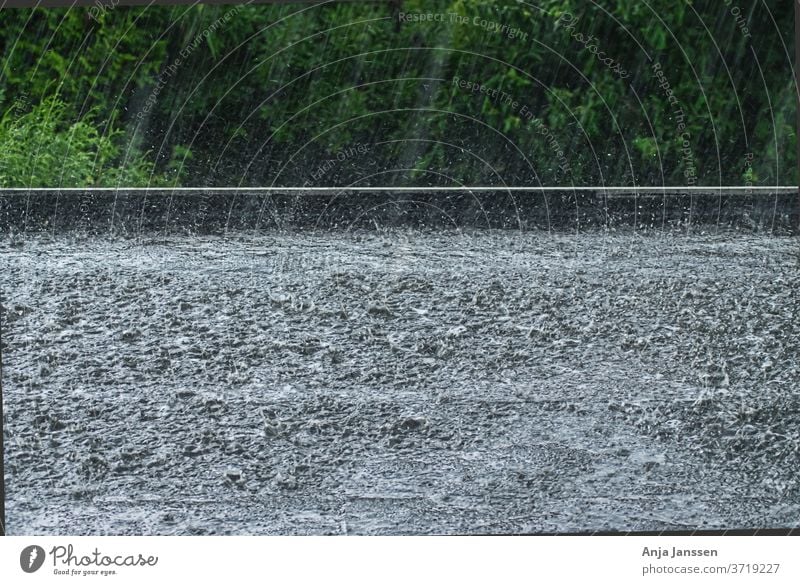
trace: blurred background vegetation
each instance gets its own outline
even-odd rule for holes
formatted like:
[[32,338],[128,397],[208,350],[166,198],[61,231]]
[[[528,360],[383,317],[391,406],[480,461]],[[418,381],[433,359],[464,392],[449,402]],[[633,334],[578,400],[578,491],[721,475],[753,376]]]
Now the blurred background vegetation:
[[[600,4],[581,0],[497,1],[390,0],[242,6],[220,5],[0,10],[2,65],[0,80],[0,186],[289,185],[577,185],[796,184],[795,84],[792,76],[793,14],[791,2],[612,0]],[[456,78],[497,91],[494,96],[459,87]],[[440,13],[440,20],[411,23],[406,15]],[[498,27],[518,28],[512,38]],[[658,62],[665,76],[657,76],[653,67]]]

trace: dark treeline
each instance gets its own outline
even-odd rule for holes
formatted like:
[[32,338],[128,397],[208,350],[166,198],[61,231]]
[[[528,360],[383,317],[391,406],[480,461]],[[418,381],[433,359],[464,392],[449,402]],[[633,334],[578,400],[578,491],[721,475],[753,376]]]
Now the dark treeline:
[[180,185],[552,185],[646,185],[795,184],[795,97],[791,67],[793,16],[791,2],[612,0],[602,3],[567,0],[465,2],[400,0],[391,2],[329,2],[320,4],[157,6],[142,8],[7,9],[0,11],[2,70],[0,78],[0,185],[5,186]]

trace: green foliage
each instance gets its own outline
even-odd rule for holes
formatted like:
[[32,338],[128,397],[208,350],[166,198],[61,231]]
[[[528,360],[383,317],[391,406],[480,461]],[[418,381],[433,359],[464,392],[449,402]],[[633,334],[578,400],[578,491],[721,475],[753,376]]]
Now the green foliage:
[[[103,133],[96,127],[92,116],[88,115],[77,121],[69,121],[66,104],[54,98],[50,98],[24,112],[17,108],[9,110],[0,121],[0,187],[45,187],[114,186],[118,185],[141,186],[154,183],[150,176],[150,165],[141,157],[130,159],[123,165],[115,164],[121,152],[115,142],[121,133],[117,131]],[[155,183],[164,182],[160,177]]]
[[99,15],[97,21],[93,20],[88,9],[62,9],[0,10],[0,45],[3,57],[3,83],[8,87],[25,91],[36,102],[52,95],[61,95],[82,113],[97,107],[102,115],[109,115],[125,106],[124,91],[144,85],[157,73],[166,54],[167,41],[158,38],[170,16],[170,8],[157,7],[146,10],[117,9]]
[[656,141],[653,137],[636,137],[633,142],[634,147],[639,151],[644,159],[648,159],[657,156],[658,150],[658,145]]
[[[75,122],[59,129],[90,144],[103,168],[123,156],[143,164],[140,148],[148,149],[154,175],[192,184],[303,184],[318,162],[353,144],[376,145],[349,175],[340,164],[336,176],[345,183],[377,170],[426,169],[472,184],[502,180],[515,183],[582,184],[631,182],[650,183],[686,184],[684,142],[689,142],[700,183],[741,183],[745,170],[735,162],[754,155],[747,180],[762,184],[795,183],[794,92],[785,75],[793,21],[789,4],[749,10],[746,37],[726,3],[615,0],[602,4],[571,0],[511,1],[405,0],[395,3],[332,2],[323,4],[114,8],[93,21],[87,9],[0,11],[0,44],[4,50],[0,102],[8,110],[24,94],[34,104],[58,97],[62,119]],[[398,13],[437,13],[444,18],[434,22],[400,22]],[[457,77],[504,94],[508,99],[466,90],[453,82]],[[598,56],[599,52],[632,75],[623,77]],[[483,22],[515,28],[515,36],[493,29]],[[568,172],[560,171],[559,149],[569,158]],[[107,155],[101,142],[106,139],[121,150]],[[155,102],[146,115],[137,117],[147,99]],[[535,116],[552,134],[546,135],[531,122]],[[432,181],[430,173],[414,173],[419,181]],[[660,64],[664,83],[652,66]]]

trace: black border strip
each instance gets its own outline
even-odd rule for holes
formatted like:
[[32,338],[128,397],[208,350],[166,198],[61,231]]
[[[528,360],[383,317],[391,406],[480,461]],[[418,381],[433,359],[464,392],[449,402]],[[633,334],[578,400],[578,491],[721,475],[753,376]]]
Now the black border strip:
[[[0,0],[0,9],[5,8],[54,8],[103,6],[107,8],[120,6],[181,5],[210,4],[216,5],[223,4],[321,4],[331,2],[330,0],[206,0]],[[353,2],[372,3],[379,2],[388,3],[394,2],[398,0],[333,0],[337,2]]]
[[631,536],[636,537],[643,536],[648,537],[652,536],[673,537],[704,536],[800,536],[800,528],[781,528],[777,529],[740,529],[718,530],[691,530],[669,531],[638,531],[620,532],[606,531],[584,532],[544,533],[499,534],[491,536],[545,536],[549,537],[556,536]]

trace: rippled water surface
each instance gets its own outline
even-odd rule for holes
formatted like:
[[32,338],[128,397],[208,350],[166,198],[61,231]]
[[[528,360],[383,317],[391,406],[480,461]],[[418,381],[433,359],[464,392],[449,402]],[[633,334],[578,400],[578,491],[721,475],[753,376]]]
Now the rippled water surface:
[[329,534],[495,533],[795,526],[800,518],[798,446],[800,442],[799,272],[797,239],[750,235],[643,236],[594,234],[576,236],[496,231],[437,233],[396,231],[381,233],[309,233],[139,239],[33,238],[0,242],[7,515],[9,533],[88,534],[324,533]]

